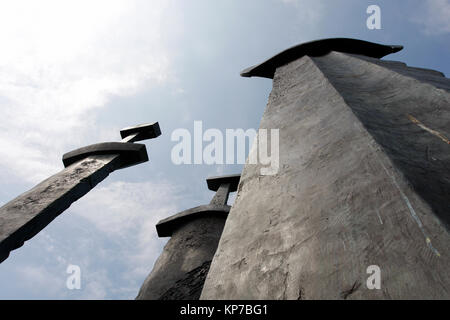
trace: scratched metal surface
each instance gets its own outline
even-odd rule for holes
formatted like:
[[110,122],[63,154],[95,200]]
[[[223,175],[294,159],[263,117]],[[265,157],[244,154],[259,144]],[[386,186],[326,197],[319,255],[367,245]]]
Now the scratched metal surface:
[[22,246],[26,240],[30,239],[49,224],[54,219],[71,205],[75,201],[90,191],[97,184],[108,176],[113,171],[119,167],[120,163],[119,155],[99,155],[97,156],[92,156],[73,164],[42,182],[27,192],[9,202],[0,208],[0,262],[5,260],[9,255],[11,251]]
[[[334,52],[320,58],[303,57],[277,69],[268,103],[260,128],[280,128],[280,170],[276,176],[260,176],[260,165],[246,165],[243,171],[237,197],[229,215],[202,292],[203,299],[449,299],[450,285],[449,263],[450,237],[445,225],[448,220],[442,208],[448,207],[448,184],[450,145],[408,118],[408,114],[427,127],[449,138],[450,94],[445,88],[450,80],[445,78],[420,81],[421,76],[430,77],[432,72],[409,69],[401,72],[365,59]],[[381,290],[369,290],[366,285],[367,269],[371,264],[381,267]],[[432,84],[433,80],[441,83],[440,88]],[[397,64],[396,68],[408,68]]]
[[190,220],[179,226],[172,234],[171,238],[165,246],[163,251],[157,260],[152,270],[145,280],[136,298],[138,300],[198,300],[200,296],[204,281],[221,235],[226,218],[226,216],[213,214]]
[[[338,91],[364,126],[422,199],[433,208],[433,212],[449,230],[450,226],[450,140],[450,81],[437,71],[406,67],[399,63],[392,66],[392,62],[364,57],[357,57],[336,53],[328,56],[326,60],[319,58],[314,58],[315,63],[327,76],[331,83]],[[367,66],[371,61],[377,64],[371,66],[372,73],[367,72]]]

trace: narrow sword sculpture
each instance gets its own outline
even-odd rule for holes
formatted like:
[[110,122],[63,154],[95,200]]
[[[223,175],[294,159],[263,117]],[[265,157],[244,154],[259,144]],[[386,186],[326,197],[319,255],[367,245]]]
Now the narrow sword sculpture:
[[7,259],[11,251],[20,247],[44,228],[74,202],[86,194],[113,171],[148,161],[148,157],[145,145],[132,142],[155,138],[161,134],[158,122],[121,129],[120,133],[122,138],[121,142],[109,142],[96,144],[77,149],[63,155],[63,162],[65,169],[43,181],[30,190],[12,200],[0,208],[0,263]]

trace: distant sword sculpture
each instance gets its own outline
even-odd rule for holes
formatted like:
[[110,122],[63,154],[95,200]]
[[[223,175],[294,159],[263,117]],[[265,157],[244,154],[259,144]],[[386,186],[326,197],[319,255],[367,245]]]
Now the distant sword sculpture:
[[122,139],[120,142],[109,142],[96,144],[77,149],[63,155],[63,162],[65,169],[45,180],[30,190],[17,197],[0,208],[0,263],[7,259],[11,251],[20,247],[44,228],[54,219],[65,210],[74,202],[86,194],[113,171],[148,161],[148,157],[145,145],[132,143],[138,141],[155,138],[161,134],[158,122],[150,124],[145,124],[127,128],[120,131]]
[[171,237],[160,256],[154,265],[153,269],[144,282],[136,299],[141,300],[198,300],[212,259],[216,250],[227,217],[231,207],[227,204],[229,193],[237,191],[240,178],[239,174],[207,178],[208,189],[217,192],[209,204],[195,207],[181,212],[158,222],[156,229],[159,237]]

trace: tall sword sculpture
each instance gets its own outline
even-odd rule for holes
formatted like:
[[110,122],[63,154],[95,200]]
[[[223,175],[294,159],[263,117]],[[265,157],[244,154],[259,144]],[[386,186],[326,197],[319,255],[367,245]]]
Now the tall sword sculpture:
[[293,47],[254,67],[244,70],[241,75],[247,77],[263,77],[273,79],[273,88],[260,125],[261,129],[279,129],[279,171],[273,175],[260,175],[261,165],[245,164],[236,200],[230,212],[202,291],[201,299],[450,299],[450,80],[438,71],[409,67],[401,62],[381,60],[382,56],[402,50],[401,46],[382,45],[353,39],[326,39],[303,44]]
[[4,261],[9,255],[11,251],[20,247],[44,228],[75,201],[82,197],[103,180],[113,171],[148,161],[148,157],[145,145],[132,142],[155,138],[161,134],[158,122],[156,122],[127,128],[119,131],[123,139],[119,142],[109,142],[96,144],[77,149],[63,155],[63,162],[65,169],[40,183],[33,188],[9,202],[0,208],[0,262]]

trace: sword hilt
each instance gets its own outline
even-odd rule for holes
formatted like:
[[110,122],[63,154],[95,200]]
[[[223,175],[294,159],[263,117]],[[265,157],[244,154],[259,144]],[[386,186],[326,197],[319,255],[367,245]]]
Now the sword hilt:
[[122,129],[120,132],[122,138],[122,142],[132,142],[144,140],[151,139],[155,138],[161,135],[160,127],[158,121],[153,123],[148,123]]
[[120,157],[120,164],[118,169],[120,169],[148,161],[148,156],[146,148],[144,144],[137,144],[132,142],[155,138],[162,134],[158,122],[154,122],[125,128],[120,131],[121,136],[123,139],[119,142],[105,142],[91,145],[74,150],[63,155],[63,163],[65,167],[67,167],[72,164],[92,155],[103,155],[118,154]]

